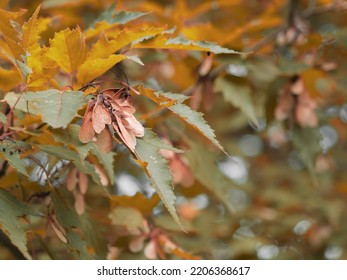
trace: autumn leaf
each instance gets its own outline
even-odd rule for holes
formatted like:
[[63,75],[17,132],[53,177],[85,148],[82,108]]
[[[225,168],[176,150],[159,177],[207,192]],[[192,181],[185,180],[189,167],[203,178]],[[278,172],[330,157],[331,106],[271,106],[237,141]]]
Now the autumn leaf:
[[44,56],[45,50],[41,47],[39,42],[41,38],[40,34],[48,28],[49,19],[38,18],[38,14],[40,10],[41,6],[39,6],[31,17],[28,22],[24,23],[23,28],[23,47],[29,55],[28,54],[26,58],[28,67],[31,71],[27,76],[27,83],[29,89],[41,89],[46,82],[51,78],[55,72],[54,62],[48,59],[45,59]]
[[13,21],[25,13],[25,9],[18,12],[11,12],[1,9],[0,10],[0,15],[1,19],[0,24],[0,30],[5,41],[8,47],[8,51],[10,52],[6,54],[11,56],[12,61],[19,60],[21,59],[21,55],[23,55],[24,51],[23,47],[21,43],[19,30],[15,28],[20,26],[16,26],[17,22]]
[[24,23],[23,28],[23,37],[22,41],[23,49],[31,53],[34,49],[39,48],[38,40],[40,39],[37,20],[38,18],[38,14],[40,10],[41,6],[38,6],[37,8],[31,17],[28,22]]
[[22,80],[22,78],[18,71],[15,69],[8,70],[1,67],[0,68],[0,87],[3,91],[7,92],[7,91],[12,89],[20,84]]
[[149,98],[160,106],[164,106],[181,119],[204,136],[210,140],[213,144],[224,152],[224,150],[216,138],[214,131],[210,127],[203,118],[203,114],[195,111],[186,105],[182,103],[188,98],[182,95],[169,93],[156,92],[153,90],[140,86],[139,90],[141,94]]
[[151,198],[147,198],[141,193],[136,193],[135,195],[131,197],[127,196],[117,196],[113,195],[112,197],[112,201],[111,202],[114,207],[119,206],[136,208],[137,209],[144,215],[149,215],[155,206],[159,203],[160,199],[158,195],[154,194]]
[[143,41],[131,47],[134,48],[145,48],[166,49],[187,50],[211,52],[217,54],[240,54],[240,52],[222,47],[217,44],[212,42],[202,41],[193,41],[188,39],[181,36],[172,38],[167,34],[161,34],[149,40]]
[[71,75],[75,73],[78,69],[80,65],[84,62],[86,55],[86,49],[84,37],[79,27],[72,30],[68,28],[55,34],[54,38],[50,40],[50,46],[45,55],[52,60],[56,62],[59,67],[65,72]]
[[77,80],[79,85],[84,85],[105,73],[105,72],[111,68],[116,64],[126,58],[126,56],[122,55],[111,55],[107,58],[102,58],[88,59],[79,67],[77,76]]

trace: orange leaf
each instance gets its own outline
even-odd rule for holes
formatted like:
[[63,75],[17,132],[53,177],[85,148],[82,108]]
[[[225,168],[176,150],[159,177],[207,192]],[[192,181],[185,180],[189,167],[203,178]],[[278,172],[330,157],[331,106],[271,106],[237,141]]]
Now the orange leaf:
[[113,207],[120,206],[136,208],[138,210],[143,214],[146,215],[150,214],[154,207],[159,203],[160,199],[158,195],[159,194],[154,194],[151,198],[147,199],[142,193],[136,193],[135,195],[130,197],[128,196],[118,196],[114,195],[112,196],[112,200],[111,202]]
[[8,70],[1,67],[0,68],[0,89],[6,92],[20,84],[22,80],[22,78],[18,71],[15,69]]
[[8,55],[10,55],[15,59],[21,60],[21,55],[23,55],[24,51],[22,46],[20,42],[20,36],[18,31],[11,23],[15,19],[19,17],[24,14],[27,10],[21,10],[18,12],[11,12],[1,9],[0,10],[0,30],[2,34],[3,38],[8,46],[11,53]]
[[328,93],[333,89],[333,85],[332,85],[331,81],[329,81],[327,76],[325,72],[320,70],[314,69],[311,69],[304,71],[301,76],[306,90],[308,91],[311,97],[316,98],[327,92],[322,91],[318,86],[318,82],[321,81],[326,81],[328,86],[327,91],[328,89]]

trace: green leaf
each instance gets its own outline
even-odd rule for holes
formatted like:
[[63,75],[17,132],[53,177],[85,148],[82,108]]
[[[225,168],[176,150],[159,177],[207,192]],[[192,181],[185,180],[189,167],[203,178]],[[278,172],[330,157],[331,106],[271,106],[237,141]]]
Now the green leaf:
[[312,175],[314,175],[315,171],[315,166],[316,158],[322,151],[320,144],[321,135],[318,128],[307,128],[295,127],[293,131],[292,138],[294,146],[297,150],[300,157],[303,161]]
[[119,11],[115,11],[116,5],[112,4],[109,8],[102,13],[91,25],[90,27],[93,28],[97,22],[105,21],[109,23],[110,24],[124,24],[128,22],[136,19],[145,15],[149,14],[148,12],[144,13],[145,12],[137,12]]
[[57,189],[52,192],[52,196],[53,208],[54,208],[56,217],[60,225],[64,227],[66,231],[67,243],[66,245],[73,255],[78,259],[91,259],[91,256],[89,255],[84,242],[81,238],[74,230],[76,228],[81,228],[81,223],[76,213],[72,207],[65,201],[63,197]]
[[92,152],[98,159],[105,169],[109,179],[111,186],[114,182],[113,162],[115,154],[114,152],[110,152],[106,154],[100,152],[95,142],[88,142],[87,144],[83,144],[79,139],[80,125],[71,124],[65,129],[61,129],[53,130],[53,135],[54,139],[58,142],[65,143],[69,143],[75,146],[80,156],[80,159],[83,161],[88,154],[88,152]]
[[166,43],[167,46],[176,46],[174,45],[181,46],[186,46],[193,50],[195,46],[196,47],[199,47],[205,49],[205,51],[209,51],[216,54],[243,54],[240,52],[219,46],[217,43],[205,41],[193,41],[186,38],[182,36],[178,36],[178,37],[168,39]]
[[[171,215],[178,224],[183,228],[176,211],[175,206],[175,200],[176,198],[173,191],[172,180],[172,175],[167,165],[167,162],[159,152],[160,147],[153,144],[153,134],[147,132],[146,130],[144,137],[137,139],[137,144],[135,148],[135,154],[141,165],[148,175],[152,186],[156,191]],[[158,140],[154,142],[161,141]]]
[[141,94],[149,98],[157,104],[165,107],[191,126],[207,138],[216,146],[224,152],[225,152],[223,148],[217,140],[214,132],[204,119],[203,114],[195,111],[186,105],[182,103],[189,98],[181,94],[166,93],[158,92],[154,92],[153,90],[140,86],[139,90]]
[[225,100],[241,110],[255,125],[258,125],[257,116],[256,118],[255,109],[251,98],[251,94],[249,86],[244,85],[240,85],[232,83],[222,78],[218,78],[215,83],[215,90],[222,92]]
[[203,114],[195,111],[186,105],[179,103],[169,107],[170,110],[190,125],[195,129],[197,130],[206,137],[215,145],[224,152],[225,152],[223,148],[220,144],[216,138],[214,131],[212,129],[203,118]]
[[24,159],[20,158],[20,154],[18,153],[17,148],[12,142],[8,141],[4,141],[0,143],[0,153],[4,155],[9,164],[19,172],[29,177],[28,173],[27,173],[25,161]]
[[101,184],[99,176],[96,172],[94,166],[90,163],[87,161],[81,159],[78,153],[66,147],[61,146],[45,145],[38,145],[38,148],[42,151],[43,151],[60,159],[63,159],[72,161],[75,166],[83,173],[91,175],[95,183]]
[[303,73],[302,72],[309,69],[311,67],[308,65],[303,63],[299,63],[291,60],[285,59],[280,59],[279,62],[279,71],[283,74],[291,75]]
[[228,194],[232,188],[236,188],[235,187],[234,183],[221,172],[217,165],[216,153],[210,151],[203,145],[190,141],[189,143],[190,147],[190,151],[185,154],[189,162],[189,166],[197,180],[202,184],[227,206],[228,209],[232,212],[234,212],[234,208],[231,203]]
[[11,92],[5,95],[5,99],[12,108],[18,99],[20,98],[15,107],[25,112],[29,109],[29,113],[42,116],[43,121],[55,128],[61,127],[65,128],[72,120],[76,115],[77,111],[84,105],[83,92],[67,90],[69,91],[61,91],[54,89],[50,89],[46,91],[30,92],[21,96],[18,94]]
[[113,225],[120,226],[124,226],[131,233],[135,233],[139,232],[144,231],[144,228],[143,217],[140,211],[134,208],[130,207],[128,207],[118,206],[110,212],[108,216],[110,220],[111,220]]
[[15,197],[0,187],[0,226],[4,233],[9,237],[11,241],[21,252],[27,259],[31,259],[31,257],[26,246],[26,234],[22,225],[19,223],[18,218],[27,215],[33,215],[37,214],[29,205],[19,200]]
[[135,12],[121,11],[117,11],[110,22],[108,23],[113,23],[124,24],[128,22],[136,19],[145,15],[149,14],[151,12]]
[[23,55],[21,55],[21,57],[23,61],[17,60],[16,61],[17,65],[21,71],[23,75],[24,78],[25,76],[25,80],[28,76],[28,75],[32,73],[32,69],[27,65],[27,57],[30,56],[30,53],[27,52],[25,56]]
[[159,148],[159,149],[163,149],[172,151],[176,153],[184,153],[184,151],[176,148],[165,142],[157,136],[157,134],[152,131],[148,128],[145,128],[146,141],[151,144]]
[[6,123],[7,119],[6,115],[4,115],[1,111],[0,113],[0,120],[2,123]]

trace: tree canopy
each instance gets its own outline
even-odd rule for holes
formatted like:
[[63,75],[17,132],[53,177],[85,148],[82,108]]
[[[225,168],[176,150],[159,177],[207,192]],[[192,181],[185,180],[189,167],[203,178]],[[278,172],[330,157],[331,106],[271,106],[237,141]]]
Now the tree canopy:
[[345,1],[320,0],[258,1],[222,0],[200,1],[113,1],[109,0],[45,1],[0,1],[0,259],[342,259],[346,258],[347,237],[344,222],[347,213],[346,134],[347,111],[344,62],[347,57],[345,27],[347,6]]

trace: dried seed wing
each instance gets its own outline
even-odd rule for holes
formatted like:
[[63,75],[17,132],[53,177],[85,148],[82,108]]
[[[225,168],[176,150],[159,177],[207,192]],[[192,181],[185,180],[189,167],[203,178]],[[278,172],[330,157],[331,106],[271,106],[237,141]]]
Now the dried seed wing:
[[87,175],[83,173],[79,173],[79,189],[82,194],[85,194],[87,192],[88,184],[88,179]]
[[109,127],[105,127],[105,129],[101,131],[97,138],[97,145],[99,149],[102,153],[107,153],[111,151],[112,150],[113,142],[112,134],[111,133]]
[[67,176],[66,183],[66,187],[69,191],[73,191],[75,189],[77,181],[76,183],[76,173],[77,169],[74,167],[72,167],[69,172]]
[[112,122],[110,113],[103,104],[99,104],[97,105],[96,105],[93,111],[92,118],[92,122],[95,132],[99,134],[105,127],[105,125],[110,124]]
[[87,111],[89,112],[86,112],[85,116],[84,116],[79,135],[79,138],[82,143],[86,143],[92,141],[92,140],[94,136],[94,131],[92,123],[92,111]]

